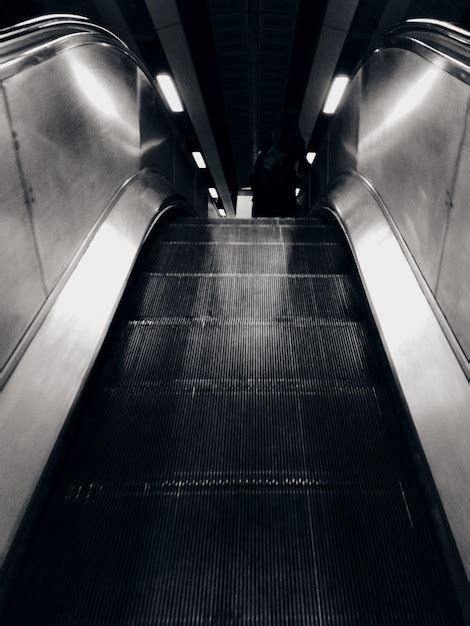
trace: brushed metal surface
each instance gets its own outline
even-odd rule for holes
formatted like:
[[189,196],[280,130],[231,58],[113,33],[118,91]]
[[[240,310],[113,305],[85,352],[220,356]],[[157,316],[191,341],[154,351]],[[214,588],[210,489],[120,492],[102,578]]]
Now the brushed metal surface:
[[456,178],[449,218],[449,222],[436,295],[438,303],[452,328],[465,354],[468,361],[470,361],[470,206],[469,198],[470,188],[470,113],[467,119],[466,131],[461,153],[459,167]]
[[350,84],[347,94],[347,100],[348,104],[340,109],[329,132],[329,144],[333,147],[328,152],[328,180],[331,181],[342,172],[357,169],[357,158],[360,118],[360,107],[362,95],[362,70],[359,70]]
[[386,351],[421,442],[468,577],[470,577],[470,456],[470,385],[383,212],[366,186],[358,178],[343,176],[330,191],[328,205],[338,218],[348,238]]
[[144,74],[139,69],[137,73],[140,135],[140,159],[142,167],[158,167],[159,171],[170,181],[174,181],[173,154],[174,136],[169,125],[168,121],[162,108],[160,108],[157,94]]
[[126,189],[100,227],[0,395],[0,567],[3,562],[15,533],[67,416],[94,360],[106,333],[136,257],[151,225],[162,212],[162,202],[174,192],[164,178],[154,174],[145,174]]
[[72,33],[91,33],[104,35],[120,43],[125,48],[126,44],[113,33],[107,29],[92,23],[88,19],[83,17],[63,14],[45,15],[11,27],[0,30],[0,56],[2,63],[17,57],[32,47]]
[[9,356],[28,327],[43,301],[45,296],[33,234],[32,227],[24,197],[24,192],[16,158],[16,154],[8,121],[4,90],[0,87],[0,134],[2,145],[0,153],[0,314],[0,372],[4,367]]
[[[207,215],[207,191],[189,155],[175,148],[176,138],[162,109],[163,105],[148,73],[118,39],[86,31],[59,36],[54,18],[50,41],[41,34],[39,47],[21,48],[19,57],[0,65],[3,89],[12,111],[8,120],[3,99],[0,105],[0,135],[3,144],[0,159],[0,193],[1,239],[0,259],[2,358],[9,356],[8,366],[1,372],[0,415],[0,561],[1,565],[63,425],[95,359],[135,259],[151,224],[172,204],[188,210],[194,199]],[[187,197],[187,202],[160,171],[177,182]]]
[[123,180],[139,168],[140,144],[136,87],[136,65],[112,47],[81,46],[24,71],[6,81],[5,85],[12,113],[12,123],[18,139],[21,162],[30,188],[33,205],[33,219],[48,290],[52,289],[89,231]]
[[[2,313],[2,323],[8,324],[3,340],[1,360],[8,363],[0,372],[0,387],[4,384],[56,297],[57,286],[62,284],[116,195],[135,174],[149,167],[160,172],[171,181],[177,182],[186,199],[189,205],[196,201],[202,215],[207,214],[207,191],[202,177],[198,177],[191,156],[176,147],[179,143],[151,77],[124,43],[104,29],[79,18],[53,16],[38,20],[38,33],[34,21],[2,33],[3,40],[7,35],[9,55],[17,43],[17,55],[8,61],[2,56],[4,41],[0,39],[0,78],[10,105],[10,127],[2,128],[2,148],[11,144],[11,135],[15,135],[17,147],[7,158],[17,159],[23,176],[32,227],[45,289],[38,315],[30,320],[28,297],[36,296],[33,289],[26,292],[28,281],[23,280],[25,301],[16,303],[28,319],[27,328],[12,326],[13,307]],[[17,241],[16,254],[26,261],[32,247]],[[21,34],[19,43],[13,38],[16,31]],[[19,216],[25,207],[17,203]],[[25,35],[31,47],[25,46]]]
[[436,66],[408,51],[393,49],[372,56],[363,68],[363,96],[360,109],[360,132],[358,148],[358,171],[371,181],[384,201],[431,289],[435,290],[453,183],[466,113],[468,87]]
[[[467,291],[468,228],[465,208],[451,208],[464,206],[470,183],[466,161],[468,137],[464,140],[465,127],[468,123],[469,80],[461,78],[462,61],[448,56],[450,48],[442,43],[448,30],[451,37],[464,35],[440,24],[438,34],[430,32],[427,23],[423,27],[423,33],[428,39],[432,34],[433,50],[425,45],[419,49],[403,49],[402,44],[410,33],[413,46],[420,34],[414,22],[399,29],[400,43],[395,35],[385,41],[357,72],[347,95],[319,153],[310,178],[310,186],[319,196],[327,193],[326,187],[343,171],[356,172],[377,194],[395,233],[466,375],[470,379],[468,308]],[[458,41],[460,57],[465,49],[469,58],[468,48]],[[358,127],[357,152],[355,156],[354,131]],[[442,272],[442,284],[437,284]]]

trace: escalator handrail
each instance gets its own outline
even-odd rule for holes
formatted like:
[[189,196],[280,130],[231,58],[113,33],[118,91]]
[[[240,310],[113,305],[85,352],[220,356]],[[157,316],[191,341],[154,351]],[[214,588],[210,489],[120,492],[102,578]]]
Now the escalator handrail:
[[[443,70],[470,85],[470,33],[456,25],[438,20],[423,18],[414,18],[397,25],[382,37],[373,53],[392,48],[400,48],[408,50],[439,66]],[[360,63],[357,70],[366,62],[367,58]]]
[[31,34],[38,31],[45,29],[51,26],[56,26],[78,24],[92,24],[87,17],[71,14],[48,14],[20,22],[10,26],[0,29],[0,44],[6,41],[10,41],[22,36]]
[[2,67],[7,63],[21,60],[21,68],[28,64],[27,57],[34,58],[34,63],[37,63],[37,55],[40,50],[53,48],[56,42],[64,43],[64,37],[76,35],[94,35],[107,42],[118,46],[124,51],[132,56],[135,56],[124,41],[111,31],[106,28],[91,22],[88,18],[76,15],[62,14],[52,14],[26,21],[5,29],[0,30],[0,76]]
[[394,27],[390,32],[390,34],[396,34],[412,30],[419,30],[430,33],[438,33],[444,35],[449,38],[467,45],[470,45],[470,32],[454,24],[435,19],[427,18],[412,18]]
[[[55,42],[61,41],[60,50],[65,46],[65,37],[80,34],[94,34],[112,43],[117,44],[141,66],[141,62],[130,50],[126,43],[109,30],[92,22],[87,17],[71,14],[50,14],[28,20],[7,28],[0,30],[0,77],[2,65],[13,62],[21,57],[20,69],[28,64],[28,58],[33,58],[37,64],[38,47],[46,46],[50,51]],[[438,60],[443,69],[469,83],[470,79],[470,33],[456,25],[438,20],[425,18],[414,18],[397,25],[382,38],[377,49],[379,50],[389,47],[402,47],[407,48],[431,60]],[[446,47],[442,43],[442,37],[449,43]]]
[[25,69],[72,47],[93,43],[109,45],[113,46],[132,59],[135,64],[142,70],[153,84],[154,80],[141,60],[129,47],[123,40],[111,31],[92,22],[86,17],[55,14],[20,23],[16,26],[0,31],[0,35],[6,35],[0,42],[0,80],[3,80]]

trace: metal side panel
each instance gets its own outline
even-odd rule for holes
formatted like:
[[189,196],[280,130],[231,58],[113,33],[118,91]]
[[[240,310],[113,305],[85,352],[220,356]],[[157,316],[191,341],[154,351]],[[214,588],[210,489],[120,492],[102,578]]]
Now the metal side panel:
[[136,88],[136,66],[131,59],[115,48],[101,44],[81,46],[67,50],[36,66],[30,67],[8,79],[5,86],[12,114],[12,123],[18,139],[20,158],[29,190],[34,226],[48,290],[52,289],[95,222],[109,203],[113,194],[129,176],[139,170],[140,142]]
[[329,182],[333,181],[339,174],[345,171],[357,169],[357,157],[360,109],[360,105],[362,94],[362,69],[355,76],[349,88],[347,106],[342,107],[337,116],[328,134],[328,144],[329,148],[327,153],[328,163],[327,173]]
[[174,192],[163,178],[150,174],[144,174],[127,188],[101,226],[0,395],[0,527],[0,566],[4,560],[19,524],[67,416],[81,388],[100,347],[138,252],[151,224],[159,214],[162,202]]
[[3,140],[0,157],[0,266],[3,270],[0,275],[0,375],[11,353],[21,338],[46,296],[43,286],[31,223],[25,203],[21,179],[17,165],[14,147],[8,121],[3,89],[0,89],[0,136]]
[[431,290],[435,290],[441,253],[443,246],[453,184],[466,112],[468,86],[435,65],[406,50],[391,49],[372,56],[362,69],[362,101],[360,107],[360,116],[357,170],[373,184],[385,203]]
[[462,148],[459,169],[457,173],[445,245],[436,296],[439,304],[445,316],[449,322],[465,355],[470,369],[470,291],[469,287],[470,267],[470,209],[469,196],[470,174],[470,121],[468,118],[465,138]]
[[350,242],[369,301],[389,359],[418,434],[465,568],[468,578],[470,574],[470,457],[470,385],[429,304],[384,214],[367,188],[358,179],[344,176],[329,193],[329,203],[342,225]]

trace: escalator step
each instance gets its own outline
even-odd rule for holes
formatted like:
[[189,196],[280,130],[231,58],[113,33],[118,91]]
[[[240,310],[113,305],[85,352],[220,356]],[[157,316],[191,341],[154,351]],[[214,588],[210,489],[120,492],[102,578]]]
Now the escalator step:
[[404,420],[390,386],[384,356],[371,324],[351,259],[341,239],[324,220],[181,220],[162,227],[139,260],[97,364],[72,421],[69,441],[25,556],[2,622],[6,626],[310,625],[317,626],[459,626],[461,622],[450,580],[405,437]]
[[[247,485],[301,484],[335,489],[345,487],[360,489],[376,488],[398,490],[400,482],[407,485],[408,466],[399,445],[400,432],[384,396],[372,389],[337,389],[299,390],[295,383],[275,390],[258,382],[254,390],[194,385],[188,380],[185,386],[118,388],[102,395],[89,418],[94,423],[93,432],[86,434],[75,449],[64,489],[74,493],[89,493],[89,484],[122,486],[152,484],[183,484],[195,486],[205,484],[243,486]],[[113,455],[105,453],[110,446]]]
[[231,244],[203,243],[199,244],[162,242],[155,244],[141,266],[141,270],[154,271],[157,267],[159,273],[168,274],[295,274],[348,273],[350,269],[350,260],[342,246],[338,244],[301,244],[297,245],[275,244]]
[[250,219],[228,218],[221,219],[219,218],[206,218],[186,217],[182,216],[172,220],[172,223],[197,224],[195,225],[208,224],[233,226],[242,225],[254,226],[265,225],[270,226],[284,224],[288,225],[290,224],[299,226],[317,224],[327,224],[325,218],[317,215],[317,216],[305,218],[262,218]]
[[[449,626],[455,623],[454,616],[443,608],[449,588],[437,586],[429,573],[439,565],[433,552],[422,552],[400,492],[357,493],[345,490],[325,491],[303,485],[244,489],[204,486],[193,488],[176,485],[126,494],[92,490],[87,496],[65,499],[58,522],[36,554],[35,584],[18,608],[15,626],[83,624],[221,624],[318,624],[367,626],[375,624]],[[67,551],[60,548],[66,540]]]
[[131,322],[124,329],[105,374],[105,386],[132,385],[169,379],[215,380],[226,377],[237,379],[294,379],[298,380],[316,378],[338,382],[347,386],[370,387],[378,381],[379,368],[363,327],[360,323],[331,320],[295,323],[283,322],[241,322],[236,320],[225,323],[202,320],[170,320]]
[[158,238],[159,241],[168,241],[183,242],[187,241],[200,242],[224,242],[235,243],[258,242],[287,243],[292,242],[301,243],[306,242],[310,243],[319,242],[331,243],[338,242],[338,234],[336,229],[325,224],[317,224],[313,226],[281,225],[276,226],[262,225],[237,225],[217,224],[203,225],[178,223],[180,224],[167,224],[163,226]]
[[306,318],[358,320],[362,318],[362,312],[351,276],[341,274],[291,277],[285,276],[255,276],[251,275],[233,276],[216,275],[212,276],[159,276],[145,274],[138,277],[135,290],[128,311],[128,318],[138,320],[164,317],[203,318],[250,320],[300,319]]

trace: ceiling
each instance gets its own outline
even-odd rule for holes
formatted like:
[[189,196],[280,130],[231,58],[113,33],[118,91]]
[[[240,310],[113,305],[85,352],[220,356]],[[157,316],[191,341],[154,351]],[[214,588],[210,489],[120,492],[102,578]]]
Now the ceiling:
[[[234,200],[239,188],[247,186],[256,155],[266,135],[276,128],[282,110],[286,105],[301,112],[315,95],[321,101],[333,75],[339,72],[350,74],[378,36],[396,22],[409,17],[423,16],[455,21],[468,28],[470,24],[470,0],[21,0],[3,0],[0,4],[0,27],[47,12],[74,12],[81,13],[117,32],[139,52],[151,73],[172,70],[172,60],[157,33],[154,16],[172,7],[178,13],[199,88],[209,128],[201,130],[191,112],[191,93],[188,98],[188,112],[173,120],[174,128],[190,151],[202,148],[207,133],[211,134],[219,162],[218,174]],[[331,120],[320,112],[312,118],[306,138],[311,149],[317,150]],[[313,72],[319,59],[332,63],[331,73]],[[208,184],[221,184],[210,167],[206,174]],[[327,26],[331,32],[327,50],[325,34]],[[351,12],[351,20],[344,22],[342,15]]]
[[239,187],[248,185],[253,162],[266,134],[276,127],[284,101],[290,66],[299,0],[209,0],[208,7],[213,32],[215,53],[223,91],[223,97]]
[[[174,0],[177,4],[216,139],[229,186],[232,192],[249,185],[249,176],[265,137],[276,128],[283,108],[287,106],[301,112],[310,75],[320,42],[325,45],[322,35],[326,20],[333,20],[333,27],[338,26],[339,49],[323,52],[327,55],[332,54],[335,60],[334,73],[342,72],[350,75],[375,40],[395,23],[412,16],[430,16],[461,22],[470,21],[469,0],[202,0]],[[332,119],[320,111],[306,139],[310,147],[316,152]],[[328,87],[331,76],[318,77],[314,81],[316,90],[322,95]],[[349,9],[352,17],[341,40],[340,33],[342,17]],[[158,4],[159,0],[146,0]]]

